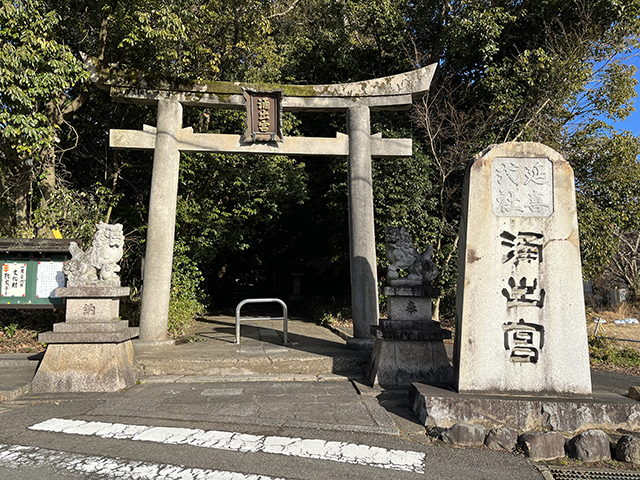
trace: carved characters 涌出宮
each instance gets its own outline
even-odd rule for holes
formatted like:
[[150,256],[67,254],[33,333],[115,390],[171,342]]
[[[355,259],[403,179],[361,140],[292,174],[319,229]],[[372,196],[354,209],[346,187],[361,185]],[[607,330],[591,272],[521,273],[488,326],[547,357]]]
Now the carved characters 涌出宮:
[[525,322],[524,319],[520,319],[517,323],[513,322],[509,322],[503,325],[504,337],[504,345],[509,354],[510,361],[518,363],[537,363],[539,358],[540,352],[544,345],[544,327],[538,324]]
[[107,286],[120,287],[120,280],[118,273],[121,267],[117,264],[123,256],[124,237],[122,224],[107,224],[102,222],[96,225],[97,229],[90,248],[84,253],[75,242],[71,242],[69,248],[72,258],[64,265],[63,270],[68,280],[66,285],[70,287],[93,286]]
[[[407,227],[387,227],[385,239],[386,249],[386,256],[389,263],[387,277],[387,283],[391,286],[411,286],[430,285],[431,281],[438,275],[438,268],[431,259],[434,250],[430,244],[426,251],[421,254],[415,249]],[[407,275],[403,277],[399,276],[401,271],[405,271]]]
[[[541,288],[540,267],[543,262],[544,236],[542,232],[528,231],[509,232],[505,230],[499,236],[500,243],[503,248],[502,264],[509,266],[510,274],[501,293],[506,299],[506,307],[519,315],[525,315],[529,320],[522,318],[517,322],[508,322],[503,324],[505,348],[509,355],[509,361],[517,363],[537,363],[544,344],[544,328],[540,323],[540,311],[544,306],[546,294],[546,290]],[[539,307],[533,310],[527,309],[526,313],[519,307]]]

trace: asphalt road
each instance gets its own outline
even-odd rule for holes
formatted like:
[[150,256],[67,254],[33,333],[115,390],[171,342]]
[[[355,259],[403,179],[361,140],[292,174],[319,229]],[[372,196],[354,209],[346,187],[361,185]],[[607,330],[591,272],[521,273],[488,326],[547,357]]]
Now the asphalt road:
[[[368,399],[357,394],[350,381],[285,384],[291,390],[279,395],[284,386],[276,383],[211,384],[200,383],[141,385],[124,392],[109,394],[69,394],[30,396],[0,406],[0,479],[145,479],[296,479],[300,480],[353,479],[528,479],[543,478],[534,466],[520,456],[486,449],[456,448],[429,444],[423,429],[407,410],[402,396],[381,400],[387,409],[366,403]],[[381,433],[389,430],[389,420],[398,427],[395,435]],[[346,417],[328,416],[335,409],[346,412]],[[229,388],[229,397],[213,393],[221,388]],[[265,408],[275,402],[284,408]],[[243,407],[234,411],[227,408],[234,405]]]

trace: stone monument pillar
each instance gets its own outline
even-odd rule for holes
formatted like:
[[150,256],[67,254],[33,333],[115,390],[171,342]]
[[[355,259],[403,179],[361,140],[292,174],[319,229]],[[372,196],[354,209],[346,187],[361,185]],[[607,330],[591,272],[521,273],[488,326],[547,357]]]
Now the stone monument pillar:
[[122,225],[108,225],[100,222],[90,249],[84,252],[73,242],[69,245],[73,257],[62,269],[67,277],[67,287],[56,289],[56,296],[66,298],[66,311],[65,322],[53,324],[53,331],[41,333],[38,340],[49,345],[32,383],[32,392],[102,392],[122,390],[135,384],[134,352],[130,339],[138,335],[138,328],[128,327],[128,321],[119,320],[119,298],[129,295],[129,288],[120,286],[118,261],[122,258],[123,240]]
[[455,374],[454,385],[460,393],[473,393],[511,395],[591,396],[591,387],[573,171],[559,153],[539,143],[508,143],[492,146],[475,157],[466,171],[460,239],[454,359]]
[[[416,382],[435,384],[450,384],[452,377],[452,369],[442,340],[451,338],[451,333],[441,328],[440,323],[432,320],[432,298],[439,295],[439,290],[431,286],[431,282],[437,275],[438,269],[431,259],[433,252],[431,245],[424,253],[420,254],[414,248],[411,237],[406,227],[388,227],[386,231],[386,255],[389,262],[386,286],[384,290],[388,303],[388,319],[380,319],[380,326],[371,326],[371,333],[376,337],[372,358],[367,375],[368,383],[377,384],[384,388],[405,388]],[[406,271],[406,276],[400,277],[402,271]]]

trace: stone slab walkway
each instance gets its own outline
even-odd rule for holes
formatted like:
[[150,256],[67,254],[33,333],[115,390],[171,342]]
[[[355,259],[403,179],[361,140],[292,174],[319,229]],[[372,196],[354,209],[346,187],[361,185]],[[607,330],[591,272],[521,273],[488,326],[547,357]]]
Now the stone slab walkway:
[[206,382],[207,378],[186,377],[191,383],[163,383],[143,382],[125,392],[111,396],[101,405],[87,413],[93,416],[110,416],[195,421],[207,418],[210,422],[236,424],[265,425],[276,427],[312,428],[324,430],[362,432],[398,435],[398,429],[388,413],[375,398],[361,396],[351,382],[343,380],[283,381],[254,381],[242,382],[224,381]]
[[190,342],[170,347],[141,347],[134,342],[136,357],[142,376],[161,375],[217,375],[340,374],[361,374],[368,364],[371,351],[355,351],[347,348],[344,334],[340,335],[314,323],[292,318],[288,323],[289,344],[283,344],[283,320],[274,320],[241,322],[241,344],[235,344],[235,318],[223,315],[205,317],[190,330]]

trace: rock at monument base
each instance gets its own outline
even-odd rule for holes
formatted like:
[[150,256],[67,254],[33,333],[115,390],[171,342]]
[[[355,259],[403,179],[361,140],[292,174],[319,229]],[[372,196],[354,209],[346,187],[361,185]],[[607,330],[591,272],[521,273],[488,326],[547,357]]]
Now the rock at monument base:
[[551,460],[565,456],[565,438],[560,432],[534,432],[522,434],[519,438],[519,442],[524,452],[525,456],[535,461]]
[[618,441],[616,445],[616,459],[620,461],[636,464],[640,464],[640,439],[637,438],[631,435],[623,435]]
[[589,428],[593,429],[598,428],[607,430],[622,429],[629,431],[640,431],[640,403],[619,395],[600,393],[594,398],[582,398],[521,397],[460,394],[451,390],[421,383],[413,383],[409,391],[409,406],[423,425],[448,428],[456,423],[465,422],[481,424],[487,428],[506,426],[520,431],[541,430],[549,430],[568,432],[578,432]]
[[448,384],[452,381],[453,369],[450,363],[442,340],[431,341],[427,340],[398,340],[377,338],[374,347],[371,361],[367,375],[368,383],[377,384],[383,388],[407,388],[414,382],[420,382],[434,384]]
[[32,392],[37,393],[90,392],[113,392],[125,389],[135,385],[136,379],[133,347],[130,340],[119,343],[91,344],[54,344],[49,346],[32,382]]
[[484,444],[486,433],[486,428],[480,425],[467,423],[458,423],[442,432],[440,436],[443,442],[459,445],[468,446],[480,446]]
[[517,443],[518,437],[517,431],[508,427],[502,426],[500,427],[492,428],[487,435],[484,443],[489,448],[497,450],[504,450],[510,452],[514,449]]
[[607,434],[601,430],[589,430],[574,437],[569,442],[568,448],[570,456],[582,462],[593,462],[611,460],[611,441]]

